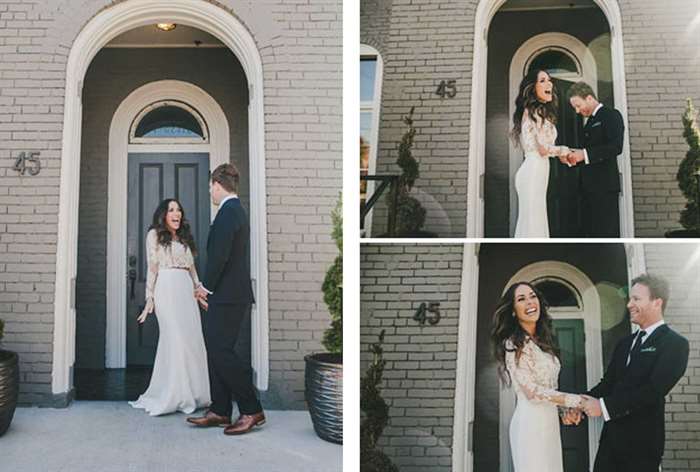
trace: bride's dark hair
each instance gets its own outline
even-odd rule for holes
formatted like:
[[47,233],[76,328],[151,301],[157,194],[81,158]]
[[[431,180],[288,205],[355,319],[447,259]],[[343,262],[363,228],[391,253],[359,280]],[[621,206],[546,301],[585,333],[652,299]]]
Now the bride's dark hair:
[[532,289],[539,301],[540,307],[540,315],[536,325],[534,337],[529,338],[534,342],[544,351],[558,358],[559,351],[553,335],[552,320],[547,310],[547,305],[541,293],[530,282],[516,282],[509,287],[499,301],[494,313],[491,337],[493,353],[498,363],[498,374],[507,386],[511,384],[510,375],[506,368],[506,341],[510,340],[515,346],[515,356],[518,361],[528,337],[528,333],[523,329],[514,313],[515,292],[518,287],[524,285]]
[[168,229],[166,223],[166,218],[170,203],[176,202],[181,212],[181,217],[180,226],[175,233],[181,242],[189,247],[193,255],[197,254],[194,241],[189,224],[185,216],[184,208],[178,200],[173,198],[163,199],[153,214],[152,223],[148,230],[155,229],[157,233],[158,243],[163,246],[168,247],[172,244],[172,234]]
[[513,128],[511,134],[513,140],[516,147],[520,145],[520,137],[524,112],[527,109],[530,119],[536,122],[536,116],[538,116],[543,120],[547,120],[556,125],[557,120],[558,99],[556,89],[553,83],[552,94],[552,101],[545,103],[539,101],[536,95],[535,88],[538,78],[539,72],[544,72],[551,80],[551,77],[547,71],[540,69],[531,69],[525,76],[520,83],[518,95],[515,101],[515,111],[513,115]]

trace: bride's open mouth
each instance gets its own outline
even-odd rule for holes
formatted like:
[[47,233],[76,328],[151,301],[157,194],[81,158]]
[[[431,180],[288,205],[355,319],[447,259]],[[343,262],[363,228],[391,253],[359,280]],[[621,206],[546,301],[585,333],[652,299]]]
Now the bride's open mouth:
[[532,316],[538,312],[538,310],[536,307],[532,307],[532,308],[526,310],[526,315],[531,316]]

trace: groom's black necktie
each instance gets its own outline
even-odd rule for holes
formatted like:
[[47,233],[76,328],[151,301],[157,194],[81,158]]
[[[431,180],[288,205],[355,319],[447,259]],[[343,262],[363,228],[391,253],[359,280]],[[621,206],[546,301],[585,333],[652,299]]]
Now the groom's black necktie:
[[635,339],[633,348],[630,352],[629,359],[627,365],[629,365],[634,357],[640,352],[642,343],[642,338],[646,335],[646,331],[642,330],[640,330],[637,335]]

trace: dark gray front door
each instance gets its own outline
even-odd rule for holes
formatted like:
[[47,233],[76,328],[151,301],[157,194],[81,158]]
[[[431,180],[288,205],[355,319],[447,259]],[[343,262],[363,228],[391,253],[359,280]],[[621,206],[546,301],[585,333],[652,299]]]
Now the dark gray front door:
[[130,153],[128,157],[127,271],[127,365],[153,365],[158,336],[157,320],[151,315],[144,324],[139,324],[136,320],[144,305],[147,262],[145,238],[155,210],[160,202],[166,198],[175,198],[180,201],[190,225],[198,252],[195,261],[198,272],[205,268],[206,260],[206,243],[210,219],[210,203],[208,187],[209,169],[209,153]]
[[[586,392],[586,373],[584,327],[584,321],[580,319],[554,319],[553,324],[559,347],[561,351],[561,368],[559,382],[559,390],[566,392]],[[589,472],[588,428],[587,421],[584,419],[579,426],[568,426],[560,425],[564,465],[564,470],[568,472]]]

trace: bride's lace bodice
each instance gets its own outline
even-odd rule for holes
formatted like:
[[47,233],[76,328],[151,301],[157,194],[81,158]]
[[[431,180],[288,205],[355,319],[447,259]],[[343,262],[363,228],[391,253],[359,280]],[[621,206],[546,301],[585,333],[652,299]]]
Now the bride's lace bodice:
[[557,391],[560,366],[559,360],[554,356],[541,350],[537,344],[528,338],[525,343],[520,358],[516,360],[516,348],[510,339],[506,341],[506,367],[510,375],[513,386],[519,397],[521,393],[531,402],[546,402],[561,406],[573,408],[579,406],[580,396]]
[[156,280],[160,269],[179,268],[188,270],[193,281],[195,287],[200,285],[192,253],[188,246],[178,241],[173,241],[168,248],[159,244],[156,229],[151,229],[148,233],[146,238],[147,260],[146,300],[153,297]]
[[565,146],[554,146],[557,138],[557,131],[556,127],[551,121],[542,119],[539,115],[535,115],[536,122],[531,119],[527,108],[523,114],[521,124],[520,145],[523,150],[525,155],[533,153],[539,155],[538,143],[546,148],[549,156],[566,156],[569,152],[569,148]]

